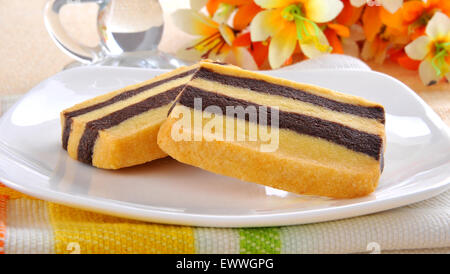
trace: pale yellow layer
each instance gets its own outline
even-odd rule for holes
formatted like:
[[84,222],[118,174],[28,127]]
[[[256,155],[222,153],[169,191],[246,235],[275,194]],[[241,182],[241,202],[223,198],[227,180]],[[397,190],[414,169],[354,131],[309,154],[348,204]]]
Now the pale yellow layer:
[[[175,141],[172,137],[172,128],[178,120],[171,115],[161,126],[158,136],[158,146],[176,160],[220,174],[277,188],[299,194],[319,195],[340,198],[348,198],[366,195],[374,191],[380,175],[379,162],[372,158],[362,153],[355,152],[344,147],[324,140],[282,129],[279,132],[279,148],[274,152],[261,152],[260,147],[261,143],[268,143],[259,141],[254,142],[220,141],[214,140],[206,141],[208,134],[204,131],[200,141],[187,140]],[[238,128],[254,129],[257,125],[240,120],[235,122]],[[177,105],[173,112],[183,112],[184,106]],[[194,133],[192,128],[183,129],[190,134]],[[225,120],[238,120],[227,117]],[[194,115],[194,110],[190,109],[191,115]],[[203,126],[210,120],[205,119]],[[199,134],[197,130],[194,135]]]
[[143,113],[130,118],[120,124],[103,131],[106,133],[117,138],[126,137],[124,136],[132,135],[144,128],[155,125],[160,126],[164,121],[167,117],[169,110],[173,103],[168,104],[157,108],[151,109]]
[[377,106],[382,107],[380,104],[366,100],[366,99],[359,97],[345,94],[328,89],[309,84],[298,83],[296,82],[280,78],[274,77],[259,73],[247,70],[237,69],[231,66],[221,66],[214,64],[210,63],[206,63],[201,66],[217,72],[223,74],[240,77],[258,79],[266,81],[272,83],[286,86],[301,90],[320,96],[341,102],[349,103],[357,105],[366,106]]
[[161,150],[157,144],[157,136],[160,126],[166,118],[171,103],[162,107],[150,110],[127,120],[117,126],[99,132],[99,137],[96,142],[93,155],[93,166],[109,169],[116,169],[136,165],[167,156],[167,154]]
[[376,120],[362,117],[346,113],[329,110],[329,109],[308,103],[280,96],[256,92],[246,89],[238,88],[198,78],[189,81],[189,85],[195,87],[208,91],[247,101],[262,105],[274,107],[278,107],[280,110],[290,112],[302,114],[334,122],[369,133],[384,136],[384,125]]

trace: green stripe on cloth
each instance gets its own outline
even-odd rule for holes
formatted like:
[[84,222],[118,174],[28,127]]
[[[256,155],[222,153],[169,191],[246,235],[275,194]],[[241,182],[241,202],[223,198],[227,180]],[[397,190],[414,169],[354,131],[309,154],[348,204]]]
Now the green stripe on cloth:
[[280,229],[277,227],[270,228],[245,228],[239,229],[240,243],[240,254],[265,254],[267,253],[272,254],[279,254],[281,251],[281,246]]

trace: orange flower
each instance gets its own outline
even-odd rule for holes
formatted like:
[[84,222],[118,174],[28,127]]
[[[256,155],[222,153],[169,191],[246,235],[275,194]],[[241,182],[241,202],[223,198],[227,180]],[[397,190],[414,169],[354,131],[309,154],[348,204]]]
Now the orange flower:
[[388,50],[389,59],[403,67],[409,70],[415,70],[419,69],[420,61],[414,60],[409,57],[406,53],[404,49],[405,48],[392,48]]
[[350,26],[358,22],[361,16],[363,9],[363,7],[354,7],[350,2],[350,0],[340,0],[343,2],[344,6],[343,10],[341,12],[336,19],[336,22],[342,25]]
[[366,8],[363,14],[362,19],[363,27],[366,37],[366,39],[370,42],[374,40],[377,35],[380,31],[383,25],[383,21],[382,23],[381,18],[380,12],[381,14],[382,7],[376,6],[372,7],[370,7]]
[[332,49],[331,53],[342,54],[344,54],[344,50],[340,39],[342,38],[346,38],[350,36],[350,31],[348,27],[346,26],[334,23],[328,23],[325,30],[324,31],[325,36],[326,36],[328,41],[333,49]]
[[[387,52],[390,47],[396,48],[405,46],[410,40],[408,36],[407,28],[403,25],[400,5],[402,1],[396,1],[397,3],[392,2],[393,7],[388,8],[383,4],[383,6],[366,6],[363,12],[362,18],[361,20],[366,39],[363,46],[361,57],[365,60],[373,60],[379,64],[383,63],[387,55]],[[389,3],[391,2],[385,1],[383,3]]]
[[396,32],[396,35],[408,36],[407,35],[406,29],[403,25],[402,21],[401,8],[399,10],[402,1],[396,1],[397,3],[392,2],[393,6],[388,8],[385,3],[392,3],[387,1],[382,2],[384,6],[366,6],[363,12],[362,19],[362,23],[366,38],[369,42],[373,42],[376,37],[387,28],[391,28],[390,32]]
[[265,41],[266,42],[252,42],[251,40],[251,36],[250,32],[247,32],[236,37],[236,38],[233,43],[234,48],[235,47],[244,47],[248,49],[258,67],[261,68],[267,59],[268,55],[269,48],[268,45],[269,43]]
[[360,30],[360,26],[355,24],[360,20],[360,18],[364,7],[354,7],[350,2],[350,0],[341,0],[344,6],[341,12],[336,18],[333,23],[327,23],[324,33],[333,49],[331,53],[344,54],[351,55],[356,57],[359,56],[359,47],[356,41],[361,40],[360,35],[354,35]]
[[246,28],[250,23],[257,13],[263,10],[252,0],[209,0],[206,5],[208,12],[213,17],[219,9],[221,4],[230,5],[236,8],[236,12],[233,19],[233,28],[236,30],[242,30]]
[[381,16],[383,23],[402,32],[410,38],[410,41],[415,39],[425,34],[426,25],[436,12],[440,11],[450,17],[450,1],[446,0],[429,0],[425,1],[421,0],[410,0],[412,1],[405,2],[401,8],[393,14],[385,13],[381,14]]
[[439,11],[450,17],[450,1],[446,0],[427,0],[426,2],[419,0],[413,0],[405,3],[399,11],[401,14],[403,21],[403,25],[407,26],[409,34],[411,35],[411,39],[413,40],[425,34],[425,30],[426,26],[435,13]]

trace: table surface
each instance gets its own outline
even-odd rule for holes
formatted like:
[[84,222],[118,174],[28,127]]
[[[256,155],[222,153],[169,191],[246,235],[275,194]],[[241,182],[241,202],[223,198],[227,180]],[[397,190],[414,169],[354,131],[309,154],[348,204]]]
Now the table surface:
[[[0,38],[0,59],[0,96],[17,95],[25,93],[36,84],[61,70],[72,60],[58,49],[50,38],[45,29],[42,16],[42,10],[46,0],[37,0],[27,1],[26,6],[22,0],[0,0]],[[419,79],[417,71],[410,71],[389,62],[382,65],[374,64],[369,64],[373,69],[390,75],[405,83],[421,96],[443,119],[450,126],[450,83],[442,83],[429,87],[424,86]],[[64,7],[61,12],[61,21],[69,33],[83,43],[90,46],[95,46],[99,40],[96,28],[96,20],[97,8],[95,4],[71,4]],[[173,43],[175,36],[178,41],[186,35],[174,27],[169,14],[176,8],[188,6],[187,0],[172,0],[170,1],[160,1],[165,12],[165,28],[160,47],[164,51],[173,53],[179,43]]]

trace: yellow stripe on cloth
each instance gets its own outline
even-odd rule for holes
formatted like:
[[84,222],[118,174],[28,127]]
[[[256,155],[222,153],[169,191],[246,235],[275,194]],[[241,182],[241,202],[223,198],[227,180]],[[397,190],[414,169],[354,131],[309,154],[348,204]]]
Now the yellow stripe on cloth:
[[195,253],[194,234],[193,228],[189,227],[157,224],[152,224],[104,215],[71,208],[65,206],[49,203],[48,207],[49,211],[50,221],[53,227],[55,240],[55,253],[68,253],[79,252],[83,254],[88,253]]

